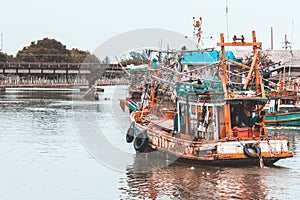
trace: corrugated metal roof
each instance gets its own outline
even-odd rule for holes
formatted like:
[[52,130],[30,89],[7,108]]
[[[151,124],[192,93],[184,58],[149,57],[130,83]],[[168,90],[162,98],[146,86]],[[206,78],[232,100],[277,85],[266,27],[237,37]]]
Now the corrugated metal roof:
[[[273,62],[278,63],[280,62],[282,66],[283,65],[296,65],[300,67],[300,50],[291,50],[293,51],[287,50],[263,50],[263,53],[267,54],[268,56]],[[250,55],[252,51],[250,50],[232,50],[233,53],[237,59],[244,59],[245,57]]]

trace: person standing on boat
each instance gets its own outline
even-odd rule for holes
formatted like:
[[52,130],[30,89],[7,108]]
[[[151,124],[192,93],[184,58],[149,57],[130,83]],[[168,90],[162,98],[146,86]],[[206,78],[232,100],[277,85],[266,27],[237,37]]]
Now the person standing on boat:
[[260,113],[260,117],[257,119],[252,128],[252,132],[256,131],[254,130],[259,130],[260,135],[264,135],[264,132],[263,132],[265,125],[264,123],[265,111],[261,111]]
[[140,108],[148,108],[149,107],[150,97],[148,93],[146,92],[144,92],[141,96],[142,103],[142,107]]
[[237,114],[234,119],[232,126],[233,128],[237,127],[235,128],[241,128],[246,127],[246,124],[245,123],[241,121],[240,116],[241,115]]
[[172,136],[175,137],[178,132],[178,113],[176,108],[174,111],[175,113],[173,121],[173,127],[174,125],[173,130]]

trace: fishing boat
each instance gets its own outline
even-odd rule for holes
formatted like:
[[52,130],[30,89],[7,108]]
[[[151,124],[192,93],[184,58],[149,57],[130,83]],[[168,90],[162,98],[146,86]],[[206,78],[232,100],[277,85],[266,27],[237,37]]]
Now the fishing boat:
[[[279,64],[278,66],[278,57],[275,63],[272,61],[274,65],[268,68],[264,67],[264,69],[260,72],[264,75],[263,80],[266,87],[266,97],[269,99],[264,108],[266,113],[265,122],[267,125],[278,126],[300,126],[300,114],[299,99],[298,90],[299,80],[290,78],[290,69],[288,79],[286,73],[286,69],[285,64]],[[288,56],[286,51],[280,52],[280,53],[284,58]],[[292,61],[288,61],[289,65],[290,65]],[[272,77],[271,74],[275,72],[275,73]],[[291,52],[287,53],[290,54]]]
[[268,103],[265,105],[264,109],[266,112],[266,116],[265,118],[266,124],[270,125],[279,126],[300,126],[300,108],[298,104],[299,102],[297,92],[294,90],[284,90],[280,89],[279,91],[275,91],[269,92],[266,94],[269,99]]
[[143,88],[148,87],[142,84],[143,80],[143,79],[147,73],[147,70],[149,69],[145,69],[145,65],[142,65],[142,67],[138,66],[139,67],[131,67],[129,71],[131,82],[128,88],[128,95],[126,99],[121,101],[124,101],[122,108],[124,111],[126,106],[127,106],[130,113],[133,112],[139,111],[141,107],[141,103],[143,92]]
[[[267,129],[264,125],[264,113],[263,109],[268,100],[265,95],[264,87],[262,79],[259,75],[258,62],[258,58],[257,53],[263,43],[257,42],[255,33],[253,30],[252,35],[253,42],[245,42],[244,36],[242,39],[237,38],[232,42],[224,42],[224,34],[220,34],[221,42],[217,44],[221,49],[221,53],[220,62],[206,68],[206,78],[196,73],[197,69],[184,73],[183,77],[181,72],[173,74],[176,81],[172,84],[176,95],[176,109],[170,109],[167,107],[162,107],[160,101],[162,97],[158,96],[154,89],[162,82],[162,78],[158,78],[160,72],[160,68],[152,69],[150,75],[152,79],[151,83],[150,102],[139,110],[130,114],[132,122],[126,134],[126,141],[129,143],[133,142],[134,149],[140,153],[156,151],[161,152],[178,159],[203,164],[225,166],[257,165],[261,166],[270,165],[281,159],[292,157],[294,155],[289,150],[288,138],[284,136],[272,135],[268,134]],[[227,64],[231,61],[226,57],[225,46],[249,46],[253,48],[254,55],[252,65],[245,68],[248,72],[247,78],[241,90],[232,90],[228,83],[228,73]]]

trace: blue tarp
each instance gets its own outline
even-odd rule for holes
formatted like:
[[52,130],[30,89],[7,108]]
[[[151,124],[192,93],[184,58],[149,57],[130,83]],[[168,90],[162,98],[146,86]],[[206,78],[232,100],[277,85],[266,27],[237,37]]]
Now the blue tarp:
[[[184,56],[184,58],[181,62],[184,64],[188,64],[207,63],[214,63],[219,61],[221,56],[221,51],[209,51],[205,52],[186,52]],[[226,51],[226,58],[238,62],[240,62],[240,60],[236,59],[236,58],[232,52],[233,51]]]

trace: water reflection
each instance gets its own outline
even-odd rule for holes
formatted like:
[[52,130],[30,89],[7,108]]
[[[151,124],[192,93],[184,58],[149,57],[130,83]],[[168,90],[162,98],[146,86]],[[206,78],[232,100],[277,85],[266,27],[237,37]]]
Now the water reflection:
[[[120,188],[124,199],[128,198],[141,199],[145,198],[156,199],[226,199],[230,198],[239,199],[265,199],[268,194],[265,184],[261,176],[262,170],[256,167],[246,168],[224,168],[207,166],[193,165],[180,162],[174,163],[167,167],[151,170],[153,167],[153,163],[157,163],[160,161],[151,159],[148,154],[137,154],[133,165],[127,168],[127,177],[121,180],[124,186]],[[165,165],[166,160],[160,159],[161,165]],[[151,171],[145,173],[146,169]]]
[[1,95],[1,98],[8,100],[23,99],[23,100],[30,99],[53,99],[58,100],[56,99],[65,100],[72,100],[72,99],[76,93],[77,94],[79,93],[75,91],[41,91],[27,90],[29,91],[15,90],[17,91],[13,91],[5,92],[4,95]]
[[300,182],[293,177],[300,177],[298,152],[300,143],[299,140],[299,130],[281,129],[276,128],[277,134],[286,135],[290,141],[290,148],[295,154],[294,158],[281,160],[276,163],[274,167],[267,168],[251,167],[242,167],[230,168],[205,166],[189,164],[177,161],[166,167],[160,168],[168,163],[168,158],[162,156],[158,156],[154,154],[137,154],[133,164],[127,167],[127,177],[120,179],[120,190],[122,194],[122,199],[142,199],[146,198],[153,199],[280,199],[293,198],[297,196],[296,182]]

